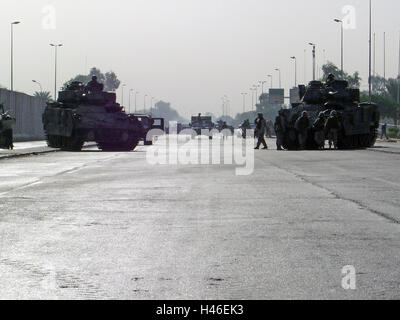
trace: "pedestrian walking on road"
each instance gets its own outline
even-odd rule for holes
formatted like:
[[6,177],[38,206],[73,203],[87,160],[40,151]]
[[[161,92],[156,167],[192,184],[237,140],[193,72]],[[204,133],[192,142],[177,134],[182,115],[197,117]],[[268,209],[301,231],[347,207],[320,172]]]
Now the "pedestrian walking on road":
[[332,145],[333,145],[335,150],[339,149],[338,148],[338,132],[340,128],[340,124],[337,115],[337,111],[333,110],[330,115],[325,124],[325,133],[327,134],[329,142],[329,149],[332,149]]
[[255,149],[258,150],[262,144],[265,147],[262,149],[267,150],[268,148],[268,146],[265,140],[265,136],[267,128],[267,123],[262,113],[259,113],[257,118],[255,121],[255,136],[256,136],[258,140],[257,145]]
[[299,141],[300,149],[304,150],[306,147],[308,138],[308,134],[310,127],[310,122],[307,111],[303,111],[302,114],[296,122],[295,127],[298,132],[298,137]]

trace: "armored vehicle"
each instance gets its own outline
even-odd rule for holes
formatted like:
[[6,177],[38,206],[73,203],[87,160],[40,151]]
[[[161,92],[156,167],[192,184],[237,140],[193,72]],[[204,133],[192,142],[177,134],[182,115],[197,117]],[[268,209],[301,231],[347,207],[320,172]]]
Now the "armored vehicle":
[[43,122],[44,128],[47,138],[48,145],[53,148],[60,148],[67,151],[81,151],[84,142],[96,142],[99,148],[104,151],[130,151],[135,149],[144,133],[144,128],[136,116],[126,114],[123,108],[116,101],[116,94],[90,88],[84,85],[80,82],[72,82],[67,88],[59,93],[59,97],[57,101],[48,103],[43,116]]
[[[325,84],[319,81],[311,81],[308,86],[300,85],[299,90],[301,102],[293,104],[291,109],[286,109],[281,111],[285,125],[285,131],[283,137],[283,147],[288,150],[294,150],[299,149],[299,144],[298,133],[295,127],[295,123],[304,111],[307,111],[311,123],[313,123],[321,112],[324,113],[324,117],[327,119],[332,111],[336,109],[340,125],[340,129],[338,135],[338,149],[348,149],[365,148],[374,146],[377,138],[380,118],[380,113],[376,104],[360,103],[360,90],[349,88],[347,81],[341,80],[333,80]],[[306,149],[317,149],[318,145],[314,140],[314,129],[310,128],[306,145]]]
[[10,116],[7,112],[4,111],[4,107],[1,103],[0,106],[0,148],[5,149],[13,149],[13,127],[15,124],[16,120]]
[[[211,134],[211,132],[215,127],[215,125],[212,121],[212,117],[210,116],[201,116],[201,114],[197,115],[199,116],[194,116],[191,118],[190,129],[197,133],[198,136],[200,136],[203,130],[208,130]],[[210,134],[210,139],[212,139],[212,137]]]
[[130,116],[132,116],[136,117],[141,124],[143,128],[143,135],[140,140],[144,142],[144,145],[151,145],[153,144],[153,140],[155,137],[155,135],[152,135],[148,136],[149,132],[155,129],[157,129],[164,132],[165,128],[165,119],[163,118],[154,118],[150,115],[138,114],[134,114]]

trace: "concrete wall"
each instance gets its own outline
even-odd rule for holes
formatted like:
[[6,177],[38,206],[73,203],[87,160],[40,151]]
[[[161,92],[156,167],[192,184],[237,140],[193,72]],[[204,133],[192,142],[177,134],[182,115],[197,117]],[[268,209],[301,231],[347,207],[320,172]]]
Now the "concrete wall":
[[45,138],[42,123],[42,117],[46,104],[44,100],[23,93],[15,92],[11,92],[8,90],[0,89],[0,103],[4,104],[4,108],[12,117],[16,118],[16,124],[14,128],[14,140],[17,141],[43,140]]

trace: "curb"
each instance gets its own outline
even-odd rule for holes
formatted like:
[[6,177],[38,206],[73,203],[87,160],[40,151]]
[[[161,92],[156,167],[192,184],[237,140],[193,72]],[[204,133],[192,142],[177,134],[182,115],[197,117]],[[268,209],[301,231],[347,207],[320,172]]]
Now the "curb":
[[[59,152],[63,152],[62,151],[61,149],[50,149],[52,150],[33,151],[28,152],[24,153],[9,154],[5,155],[0,155],[0,161],[9,159],[26,157],[39,155],[44,154]],[[84,149],[96,146],[96,144],[91,144],[83,147],[83,149]]]

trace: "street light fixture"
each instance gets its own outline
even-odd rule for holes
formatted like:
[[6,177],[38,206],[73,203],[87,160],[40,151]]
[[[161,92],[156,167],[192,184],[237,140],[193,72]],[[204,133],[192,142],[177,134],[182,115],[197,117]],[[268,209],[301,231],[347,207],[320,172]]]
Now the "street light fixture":
[[341,69],[342,75],[343,77],[344,67],[344,33],[343,20],[338,19],[334,19],[334,21],[341,24]]
[[313,81],[317,80],[316,79],[316,44],[310,42],[309,45],[313,47],[312,53],[313,55]]
[[43,92],[42,86],[41,83],[40,83],[37,81],[36,80],[32,80],[32,82],[38,84],[40,88],[40,92]]
[[10,84],[11,92],[14,91],[14,31],[13,29],[14,25],[17,25],[21,23],[22,22],[16,21],[15,21],[11,23],[11,67],[10,65],[11,73],[11,82]]
[[292,56],[291,59],[295,61],[295,87],[297,87],[297,58],[294,56]]
[[54,92],[54,100],[57,100],[57,61],[58,57],[57,52],[58,54],[58,48],[63,46],[63,44],[51,44],[49,45],[55,48],[55,75]]

